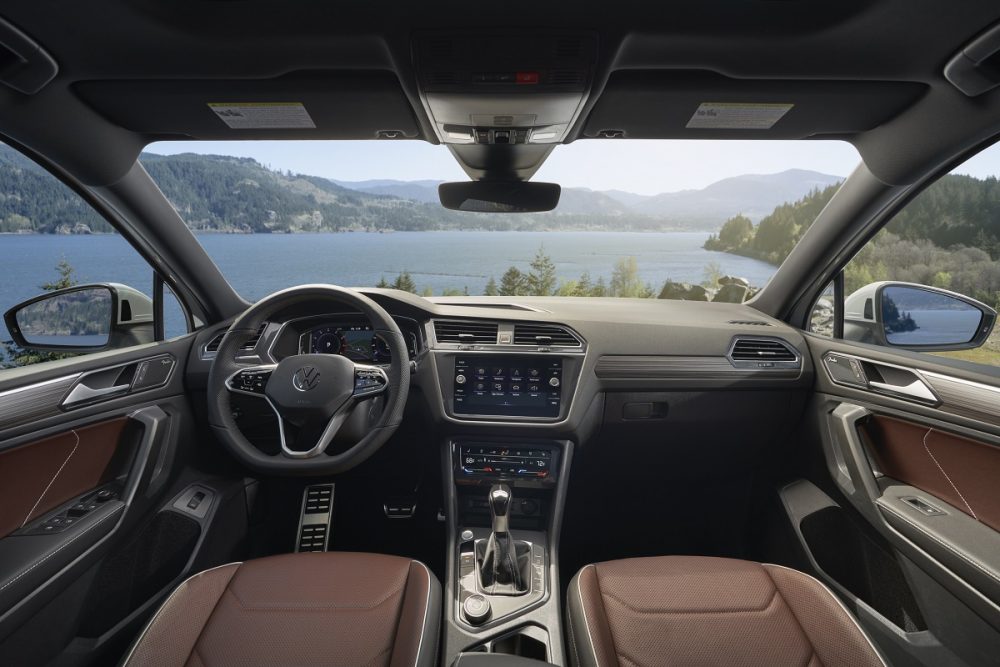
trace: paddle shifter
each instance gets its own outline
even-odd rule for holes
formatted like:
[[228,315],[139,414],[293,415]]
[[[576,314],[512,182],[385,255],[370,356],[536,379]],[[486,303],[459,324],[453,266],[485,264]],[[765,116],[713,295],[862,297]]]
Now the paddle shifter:
[[513,501],[512,493],[510,487],[504,484],[494,484],[490,489],[488,498],[492,521],[492,532],[487,540],[477,545],[477,560],[481,585],[485,592],[492,595],[521,595],[528,591],[528,575],[530,563],[530,545],[514,540],[509,530],[509,514]]

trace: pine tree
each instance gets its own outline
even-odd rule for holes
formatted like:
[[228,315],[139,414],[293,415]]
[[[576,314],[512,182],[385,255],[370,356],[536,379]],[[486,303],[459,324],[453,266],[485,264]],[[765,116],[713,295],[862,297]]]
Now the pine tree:
[[497,284],[494,277],[491,275],[485,287],[484,294],[486,296],[497,296],[499,293]]
[[512,266],[502,276],[498,292],[499,295],[506,296],[522,296],[527,295],[527,281],[525,275],[518,269]]
[[403,271],[396,279],[393,283],[392,288],[412,293],[417,293],[417,288],[411,276],[407,271]]
[[527,276],[526,282],[528,294],[535,296],[548,296],[553,293],[557,285],[556,268],[553,261],[544,251],[544,246],[540,246],[534,258],[530,264],[531,269]]

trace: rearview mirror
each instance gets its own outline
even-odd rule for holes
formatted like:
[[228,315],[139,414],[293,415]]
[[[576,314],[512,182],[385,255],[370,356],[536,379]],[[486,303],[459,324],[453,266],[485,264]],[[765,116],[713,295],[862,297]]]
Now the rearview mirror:
[[445,183],[439,185],[438,190],[441,204],[448,209],[472,212],[497,213],[517,213],[550,211],[558,205],[562,189],[558,184],[521,181],[470,181]]
[[991,333],[996,320],[996,311],[983,303],[951,291],[911,283],[880,282],[870,284],[858,290],[845,299],[844,320],[844,339],[917,351],[949,351],[973,349],[981,346]]
[[93,352],[152,342],[154,338],[153,321],[153,305],[150,298],[136,289],[116,283],[107,283],[71,287],[42,294],[15,306],[5,313],[4,320],[14,342],[19,347],[26,350],[68,352]]

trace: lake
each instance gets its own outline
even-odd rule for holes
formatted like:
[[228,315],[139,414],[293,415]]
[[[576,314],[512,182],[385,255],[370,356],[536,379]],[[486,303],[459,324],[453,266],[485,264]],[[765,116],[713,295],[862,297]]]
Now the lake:
[[[576,279],[585,271],[609,281],[616,259],[635,255],[641,278],[659,289],[666,279],[698,283],[704,279],[706,266],[716,262],[724,273],[744,277],[757,287],[766,284],[776,268],[761,261],[702,249],[707,233],[535,232],[398,232],[386,234],[362,233],[279,235],[242,235],[202,234],[197,237],[236,290],[251,301],[278,289],[302,283],[322,282],[351,286],[371,286],[384,277],[391,282],[401,271],[409,271],[419,290],[431,287],[437,295],[447,288],[468,289],[470,294],[481,294],[491,275],[497,280],[511,264],[525,271],[540,246],[552,257],[560,280]],[[0,235],[0,311],[39,293],[39,284],[57,279],[55,267],[62,257],[73,264],[78,282],[121,282],[151,293],[151,274],[145,262],[119,236]],[[176,333],[175,317],[168,318],[168,333]],[[0,341],[10,338],[0,323]]]

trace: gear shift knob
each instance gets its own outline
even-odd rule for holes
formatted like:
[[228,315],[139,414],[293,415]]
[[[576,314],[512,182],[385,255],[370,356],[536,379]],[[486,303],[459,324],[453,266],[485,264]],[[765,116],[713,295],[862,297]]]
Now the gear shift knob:
[[491,512],[492,522],[492,532],[499,534],[504,534],[508,532],[509,520],[509,513],[513,499],[510,487],[504,484],[494,484],[490,489],[488,498]]

